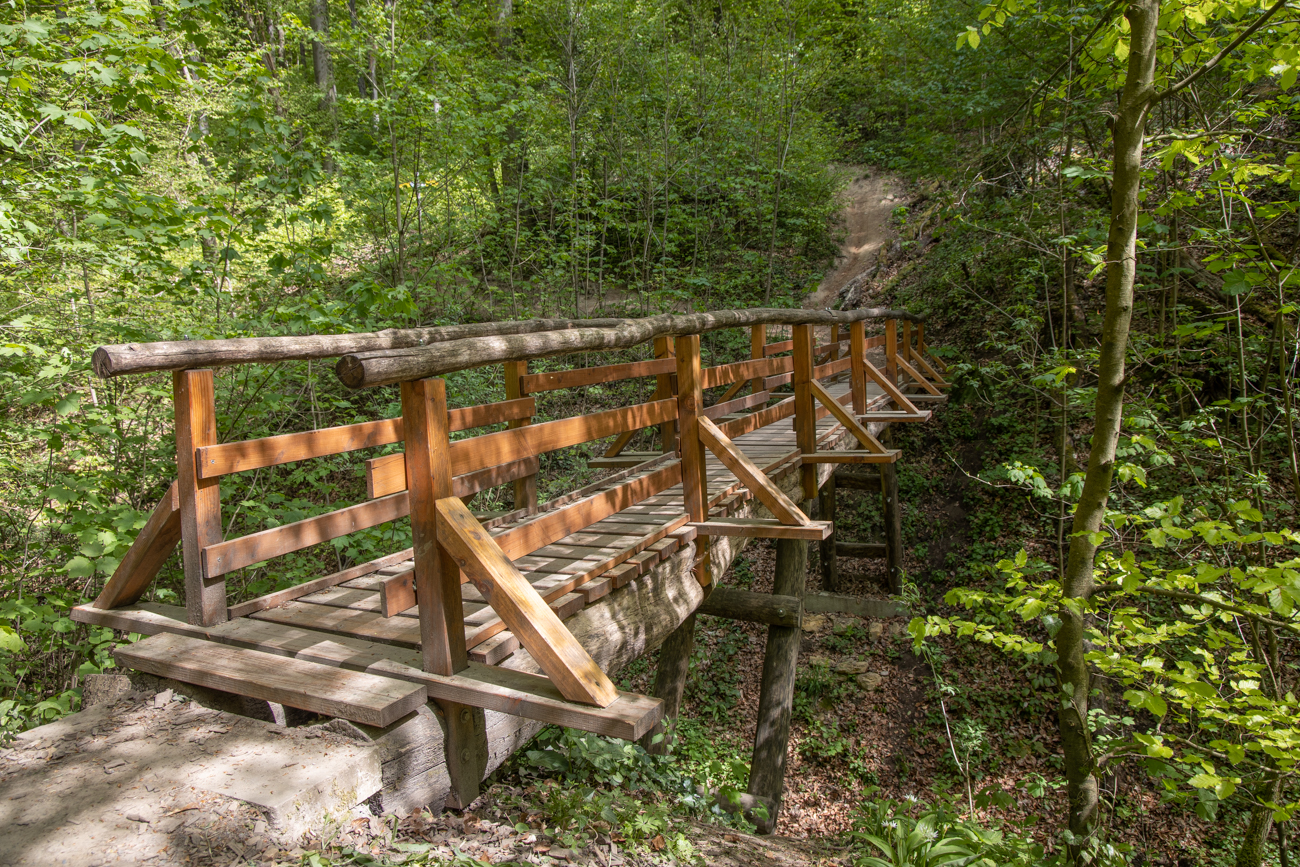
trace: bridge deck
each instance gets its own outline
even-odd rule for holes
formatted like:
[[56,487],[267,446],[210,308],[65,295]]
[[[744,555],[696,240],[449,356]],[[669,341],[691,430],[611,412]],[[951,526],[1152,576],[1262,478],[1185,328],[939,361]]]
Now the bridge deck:
[[[683,492],[679,484],[515,561],[516,565],[563,620],[573,616],[587,604],[629,583],[694,539],[694,531],[684,527]],[[379,588],[386,578],[411,570],[414,561],[408,560],[250,616],[257,620],[346,636],[416,650],[421,645],[418,605],[392,617],[382,616]],[[462,586],[466,638],[471,659],[491,665],[503,661],[520,646],[510,632],[500,631],[498,617],[471,583]],[[792,419],[785,419],[736,438],[735,443],[776,481],[800,467]],[[749,497],[738,479],[710,453],[706,462],[711,517],[729,516]],[[564,587],[589,566],[628,552],[637,541],[659,534],[664,538],[645,546],[620,565],[570,590]],[[844,436],[844,428],[828,415],[818,421],[819,448],[836,445]],[[848,384],[831,383],[827,389],[837,398],[848,393]],[[614,483],[624,483],[639,475],[635,473]],[[493,530],[500,533],[514,525],[508,524]]]

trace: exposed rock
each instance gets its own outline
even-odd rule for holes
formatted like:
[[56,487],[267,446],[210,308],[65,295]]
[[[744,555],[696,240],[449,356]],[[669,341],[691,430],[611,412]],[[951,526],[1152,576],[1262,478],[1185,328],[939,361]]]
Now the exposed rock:
[[857,686],[864,691],[870,692],[879,689],[883,682],[882,676],[874,672],[866,672],[857,676],[855,679]]

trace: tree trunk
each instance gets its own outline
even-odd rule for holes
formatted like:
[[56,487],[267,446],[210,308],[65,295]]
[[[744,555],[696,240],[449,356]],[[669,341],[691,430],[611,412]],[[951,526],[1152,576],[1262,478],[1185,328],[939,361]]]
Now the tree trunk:
[[321,37],[312,41],[312,55],[315,85],[323,92],[323,101],[326,106],[332,106],[336,100],[336,92],[330,62],[329,50],[326,41],[329,35],[328,14],[328,0],[312,0],[310,8],[310,28]]
[[1064,603],[1060,611],[1062,624],[1055,639],[1061,689],[1058,719],[1068,785],[1069,829],[1079,838],[1094,833],[1098,816],[1098,777],[1088,725],[1090,681],[1084,646],[1084,612],[1077,600],[1086,600],[1094,592],[1094,562],[1098,546],[1095,535],[1102,530],[1113,473],[1124,402],[1125,357],[1133,306],[1142,147],[1147,114],[1155,96],[1154,77],[1160,0],[1132,0],[1125,12],[1131,28],[1126,80],[1114,126],[1112,209],[1107,248],[1106,303],[1099,360],[1094,432],[1082,494],[1075,513],[1063,584]]

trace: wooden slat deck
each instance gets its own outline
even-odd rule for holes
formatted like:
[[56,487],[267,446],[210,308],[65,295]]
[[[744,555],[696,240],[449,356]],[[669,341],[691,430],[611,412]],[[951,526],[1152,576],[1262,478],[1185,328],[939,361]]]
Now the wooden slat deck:
[[[384,578],[413,568],[413,561],[407,560],[279,606],[250,614],[254,619],[412,649],[419,648],[419,606],[386,619],[381,613],[379,587]],[[677,485],[513,562],[544,598],[570,575],[628,550],[622,545],[673,523],[684,514],[682,486]],[[626,584],[678,550],[692,535],[680,530],[619,565],[548,601],[562,619],[575,615],[586,603]],[[471,583],[462,585],[465,632],[472,660],[494,665],[509,657],[520,644],[500,628],[498,618]],[[800,460],[791,417],[735,438],[734,442],[773,479],[780,479],[798,469]],[[710,517],[729,517],[750,498],[740,481],[712,454],[706,456]],[[846,431],[828,414],[818,421],[819,450],[836,447],[845,439]],[[848,383],[830,383],[826,389],[838,399],[849,393]],[[884,396],[874,385],[868,387],[871,404]],[[592,585],[601,587],[599,595],[579,592]],[[508,524],[491,531],[497,536],[516,525]]]

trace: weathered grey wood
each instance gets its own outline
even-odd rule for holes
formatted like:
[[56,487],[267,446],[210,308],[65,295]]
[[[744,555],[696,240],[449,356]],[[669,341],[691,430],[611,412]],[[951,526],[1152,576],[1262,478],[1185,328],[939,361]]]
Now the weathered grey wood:
[[703,602],[697,613],[737,620],[777,626],[798,627],[801,621],[799,600],[792,596],[779,596],[728,587],[717,587]]
[[[835,547],[837,556],[867,559],[886,559],[886,544],[879,543],[836,542]],[[834,588],[826,587],[827,590],[833,592]]]
[[893,463],[881,464],[882,492],[884,511],[884,530],[886,569],[890,591],[896,594],[902,592],[902,556],[901,505],[899,501],[897,465]]
[[721,329],[767,323],[828,324],[874,319],[923,318],[906,312],[872,308],[847,311],[758,308],[690,314],[664,314],[647,318],[622,320],[618,325],[506,334],[489,339],[471,338],[442,341],[436,344],[343,354],[336,365],[336,373],[342,382],[352,388],[373,387],[486,365],[588,351],[605,351],[635,346],[666,334],[681,335],[701,334]]
[[836,515],[836,476],[833,472],[819,489],[818,504],[819,513],[817,518],[831,523],[831,534],[819,542],[819,554],[821,577],[821,585],[824,590],[834,592],[838,590],[838,550],[835,525]]
[[[757,727],[748,792],[772,805],[768,819],[759,825],[760,832],[773,833],[781,806],[801,629],[772,625],[768,630],[760,690]],[[794,597],[802,604],[808,560],[807,542],[783,539],[777,542],[773,594]]]
[[122,375],[259,362],[263,363],[338,357],[350,353],[433,345],[445,341],[581,327],[610,327],[625,321],[620,319],[577,320],[555,319],[534,319],[407,329],[390,329],[372,333],[154,342],[102,346],[95,350],[91,361],[96,374],[103,378]]
[[891,600],[876,599],[824,593],[806,594],[803,601],[804,611],[808,613],[845,613],[863,617],[881,619],[908,616],[909,612],[907,608]]
[[641,738],[641,745],[652,754],[662,755],[668,752],[669,744],[666,727],[678,718],[695,639],[695,613],[691,613],[668,637],[661,649],[657,663],[652,695],[664,702],[663,719]]
[[842,469],[834,473],[837,486],[849,489],[870,491],[874,493],[881,492],[881,479],[879,473],[859,472],[852,472]]
[[370,674],[338,669],[306,661],[281,657],[174,634],[162,634],[116,648],[114,655],[119,665],[163,677],[300,708],[311,712],[379,726],[388,725],[424,704],[426,696],[425,686]]

